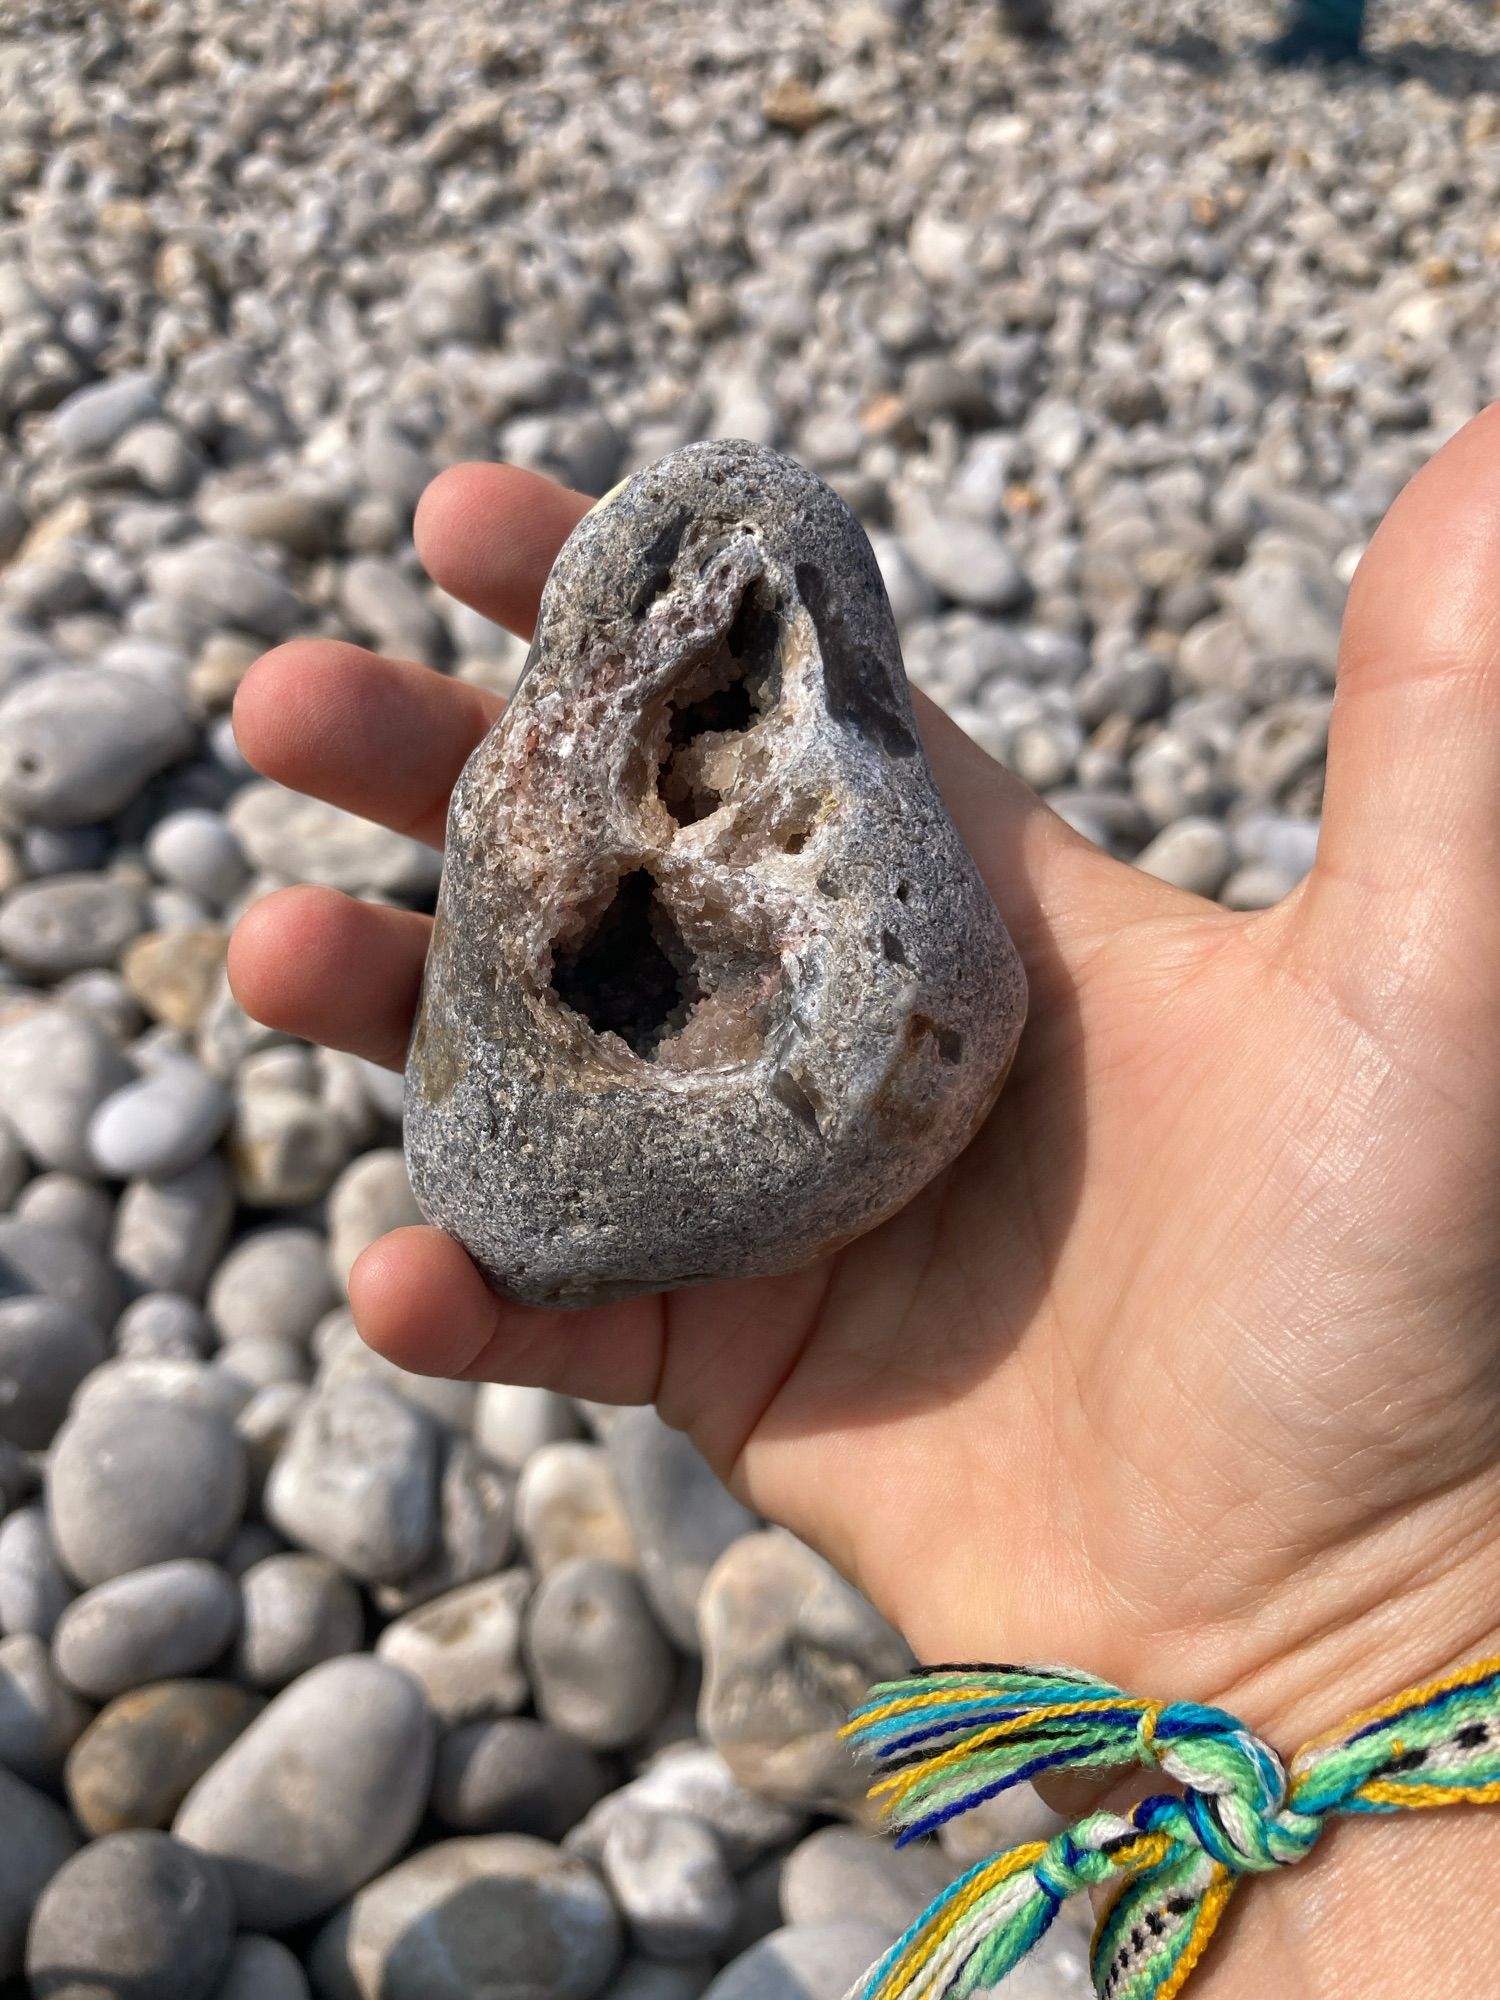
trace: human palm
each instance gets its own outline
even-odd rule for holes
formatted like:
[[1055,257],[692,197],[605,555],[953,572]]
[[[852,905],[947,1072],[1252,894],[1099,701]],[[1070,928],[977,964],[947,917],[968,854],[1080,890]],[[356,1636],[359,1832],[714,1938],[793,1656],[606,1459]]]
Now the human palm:
[[[1235,915],[1138,873],[1083,839],[926,703],[919,715],[939,784],[1017,942],[1030,978],[1030,1016],[1012,1075],[989,1122],[963,1156],[890,1222],[807,1270],[561,1314],[499,1301],[455,1243],[433,1229],[398,1230],[363,1255],[350,1294],[364,1337],[407,1368],[547,1385],[591,1399],[656,1402],[753,1504],[824,1549],[927,1654],[1063,1658],[1152,1691],[1260,1702],[1260,1714],[1303,1721],[1360,1659],[1364,1693],[1475,1652],[1494,1629],[1500,1568],[1499,1055],[1492,1034],[1500,971],[1500,408],[1471,424],[1403,495],[1358,573],[1347,617],[1318,860],[1308,880],[1273,910]],[[448,790],[500,704],[464,685],[333,642],[301,641],[266,656],[242,685],[234,719],[246,756],[269,775],[425,839],[441,841]],[[427,920],[305,887],[265,897],[238,926],[230,972],[246,1009],[273,1024],[399,1066],[416,1000]],[[550,557],[587,502],[524,472],[469,466],[443,475],[422,502],[418,542],[433,577],[483,612],[527,633]]]

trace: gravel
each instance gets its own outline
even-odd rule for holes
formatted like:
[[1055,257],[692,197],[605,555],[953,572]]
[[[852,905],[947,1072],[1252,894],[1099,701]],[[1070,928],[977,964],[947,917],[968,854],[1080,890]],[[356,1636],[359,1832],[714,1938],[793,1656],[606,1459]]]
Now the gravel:
[[[1500,387],[1500,77],[1473,7],[1431,0],[1413,31],[1372,8],[1376,64],[1348,78],[1262,72],[1241,46],[1273,23],[1271,0],[1206,35],[1190,0],[1058,5],[1069,39],[1034,51],[1006,41],[989,0],[776,0],[769,11],[591,0],[478,12],[438,0],[253,10],[168,0],[130,15],[21,2],[0,69],[0,1984],[32,1999],[84,1990],[220,2000],[431,1999],[493,1977],[588,2000],[835,2000],[937,1884],[991,1846],[1051,1824],[1033,1796],[899,1858],[849,1825],[860,1784],[833,1734],[848,1701],[905,1660],[899,1640],[822,1563],[728,1496],[689,1443],[646,1410],[614,1415],[544,1390],[427,1382],[364,1352],[342,1307],[350,1266],[376,1233],[414,1218],[400,1154],[400,1079],[351,1057],[318,1056],[242,1013],[223,969],[229,928],[254,898],[287,881],[430,909],[438,862],[420,843],[259,779],[233,743],[234,690],[264,646],[307,632],[386,647],[503,696],[526,647],[425,580],[411,534],[418,497],[445,464],[504,455],[594,491],[691,438],[741,435],[787,448],[836,485],[870,528],[913,679],[1080,831],[1179,890],[1248,912],[1284,897],[1314,860],[1340,611],[1358,557],[1401,483]],[[1084,2000],[1082,1933],[1059,1923],[1013,2000]]]

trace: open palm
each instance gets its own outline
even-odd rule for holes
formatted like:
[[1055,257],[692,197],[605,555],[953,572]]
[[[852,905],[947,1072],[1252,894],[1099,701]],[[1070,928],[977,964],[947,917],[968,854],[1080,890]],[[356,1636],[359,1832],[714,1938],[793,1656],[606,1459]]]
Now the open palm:
[[[1233,915],[1106,857],[925,703],[919,715],[938,781],[1024,957],[1031,1013],[1012,1076],[989,1123],[959,1161],[882,1228],[803,1272],[561,1314],[500,1302],[456,1244],[433,1229],[400,1230],[365,1252],[350,1284],[360,1331],[382,1352],[419,1371],[544,1384],[591,1399],[656,1402],[753,1504],[823,1548],[926,1653],[1064,1657],[1136,1684],[1302,1712],[1358,1652],[1371,1693],[1407,1668],[1405,1621],[1420,1612],[1430,1667],[1476,1650],[1495,1623],[1499,1510],[1500,1050],[1493,1035],[1500,971],[1500,408],[1471,424],[1403,495],[1359,570],[1346,623],[1321,843],[1312,876],[1273,910]],[[451,784],[501,704],[472,688],[332,642],[304,641],[269,654],[243,683],[234,720],[245,754],[269,776],[438,843]],[[426,950],[426,919],[304,887],[264,898],[238,926],[230,972],[246,1009],[274,1025],[399,1066]],[[530,474],[478,465],[449,471],[427,493],[417,523],[422,559],[443,587],[525,634],[553,553],[588,502]]]

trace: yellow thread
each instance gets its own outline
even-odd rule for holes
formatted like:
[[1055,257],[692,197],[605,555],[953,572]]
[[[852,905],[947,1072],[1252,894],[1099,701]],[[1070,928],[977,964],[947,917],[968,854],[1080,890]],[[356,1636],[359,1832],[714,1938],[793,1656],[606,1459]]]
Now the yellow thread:
[[1338,1744],[1361,1728],[1423,1704],[1437,1696],[1500,1674],[1500,1656],[1469,1665],[1449,1676],[1403,1692],[1347,1718],[1338,1725],[1308,1740],[1296,1753],[1293,1763],[1298,1766],[1311,1752],[1328,1745]]
[[1027,1709],[1002,1722],[969,1734],[960,1744],[927,1758],[921,1763],[881,1781],[871,1788],[871,1798],[891,1793],[891,1802],[886,1811],[893,1810],[911,1789],[938,1771],[967,1760],[987,1745],[1012,1734],[1019,1733],[1039,1723],[1102,1712],[1117,1712],[1122,1703],[1114,1700],[1080,1703],[1067,1708]]
[[1217,1926],[1224,1908],[1236,1885],[1236,1877],[1220,1865],[1215,1864],[1215,1879],[1204,1893],[1194,1927],[1182,1955],[1165,1984],[1155,1996],[1153,2000],[1174,2000],[1199,1961]]
[[1156,1726],[1166,1704],[1157,1702],[1147,1703],[1138,1726],[1139,1739],[1143,1752],[1149,1757],[1154,1757],[1154,1747]]
[[1407,1786],[1386,1780],[1372,1780],[1359,1788],[1355,1796],[1371,1803],[1414,1809],[1432,1808],[1462,1803],[1500,1803],[1500,1780],[1473,1787],[1447,1787],[1429,1784]]
[[1037,1841],[998,1857],[979,1872],[960,1896],[945,1904],[888,1973],[880,1991],[893,1992],[901,1990],[930,1960],[953,1929],[980,1901],[1012,1876],[1031,1866],[1045,1851],[1046,1843]]

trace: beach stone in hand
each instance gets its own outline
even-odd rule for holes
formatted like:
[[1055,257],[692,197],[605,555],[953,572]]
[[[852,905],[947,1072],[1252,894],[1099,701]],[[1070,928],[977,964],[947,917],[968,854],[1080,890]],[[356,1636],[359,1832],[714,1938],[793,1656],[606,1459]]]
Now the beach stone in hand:
[[1025,976],[1000,916],[942,804],[916,734],[894,623],[870,543],[844,503],[804,468],[760,446],[721,441],[684,448],[632,478],[580,522],[550,573],[530,662],[507,713],[474,752],[453,794],[442,890],[406,1082],[406,1150],[414,1193],[425,1214],[460,1239],[500,1289],[525,1302],[573,1306],[716,1278],[790,1270],[891,1215],[965,1146],[997,1096],[1025,1018]]

